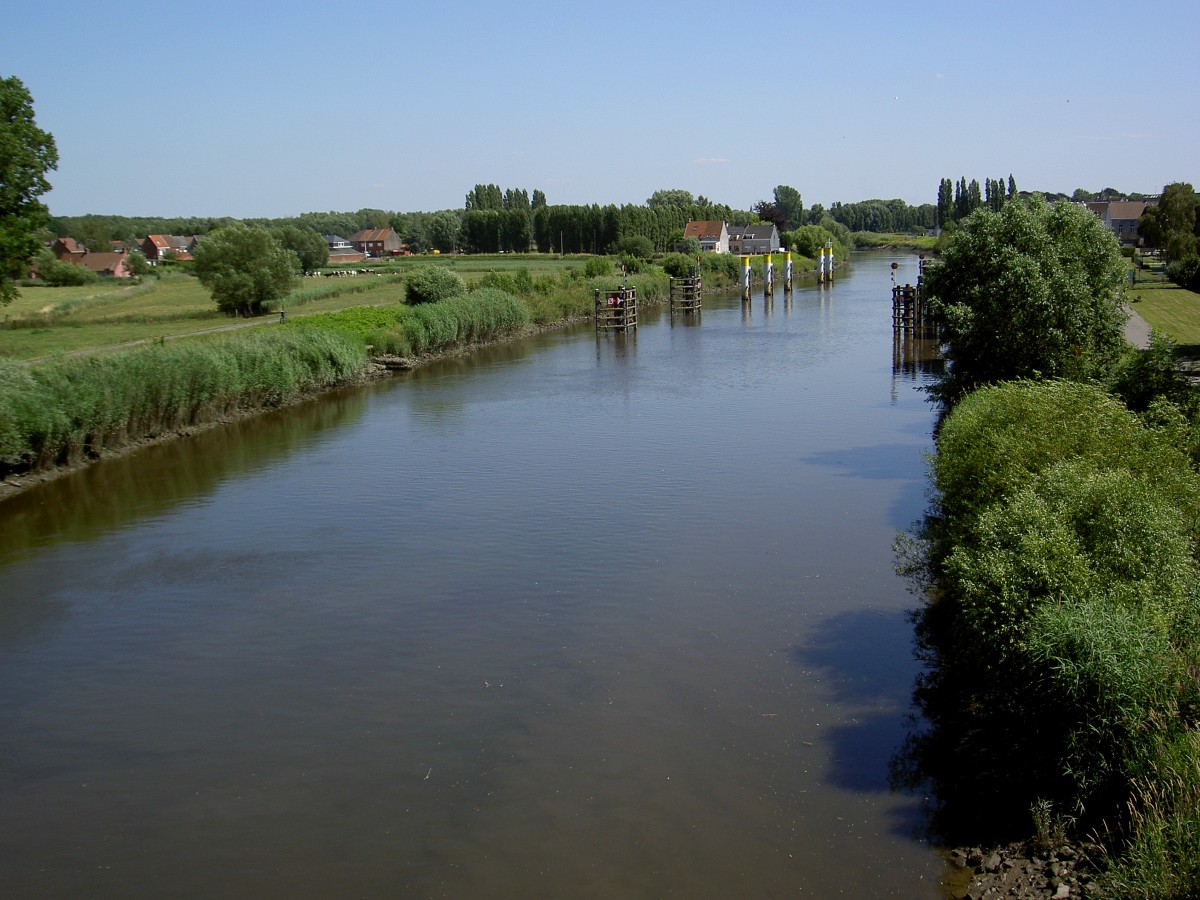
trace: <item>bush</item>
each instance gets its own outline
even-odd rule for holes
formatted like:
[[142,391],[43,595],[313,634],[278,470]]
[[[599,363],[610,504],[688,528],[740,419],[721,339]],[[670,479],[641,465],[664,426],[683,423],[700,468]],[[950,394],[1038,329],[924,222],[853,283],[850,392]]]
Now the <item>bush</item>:
[[638,274],[644,272],[648,265],[645,259],[631,254],[622,254],[619,259],[621,265],[627,274]]
[[918,535],[916,564],[907,568],[927,580],[929,601],[915,617],[919,648],[931,665],[914,695],[932,728],[911,737],[895,769],[914,783],[913,770],[932,780],[942,803],[940,824],[989,829],[1019,828],[1038,799],[1078,814],[1085,827],[1122,819],[1132,781],[1155,768],[1159,750],[1200,726],[1200,592],[1195,557],[1200,529],[1200,479],[1181,448],[1180,425],[1158,401],[1146,413],[1165,424],[1149,427],[1095,386],[1064,382],[1020,382],[995,385],[969,394],[943,421],[932,466],[939,504]]
[[1200,256],[1193,255],[1183,259],[1169,263],[1166,268],[1166,275],[1174,283],[1188,290],[1200,292]]
[[695,258],[679,253],[665,255],[661,261],[662,268],[670,277],[681,278],[691,276],[696,265]]
[[418,266],[411,271],[406,280],[406,302],[413,305],[438,302],[465,294],[467,289],[464,281],[458,274],[444,267],[428,266]]
[[654,245],[650,238],[640,235],[630,235],[620,239],[616,245],[617,253],[622,256],[631,256],[643,260],[648,260],[654,255]]
[[603,256],[596,256],[588,259],[584,268],[584,274],[587,279],[608,276],[613,274],[614,264],[611,258]]
[[1165,434],[1144,428],[1122,405],[1094,385],[1061,381],[1025,382],[998,384],[972,393],[946,418],[940,431],[933,472],[942,516],[950,529],[968,528],[975,517],[992,504],[1005,499],[1025,485],[1032,476],[1057,462],[1082,457],[1103,468],[1122,468],[1137,472],[1157,471],[1160,484],[1171,487],[1181,507],[1200,512],[1194,474],[1187,459]]
[[710,272],[728,280],[736,282],[739,276],[739,269],[738,260],[735,256],[725,253],[703,253],[700,258],[702,272]]
[[38,255],[35,266],[38,275],[39,283],[54,287],[65,286],[76,286],[95,282],[100,278],[97,274],[82,266],[56,259],[48,250]]

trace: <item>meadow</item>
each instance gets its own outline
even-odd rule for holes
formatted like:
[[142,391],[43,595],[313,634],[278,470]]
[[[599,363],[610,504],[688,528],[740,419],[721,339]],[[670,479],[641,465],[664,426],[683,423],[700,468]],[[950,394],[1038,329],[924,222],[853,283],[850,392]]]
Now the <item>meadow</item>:
[[[150,276],[138,285],[113,280],[73,287],[20,287],[18,299],[0,311],[0,359],[27,361],[98,348],[118,348],[130,344],[278,322],[274,315],[244,322],[219,313],[207,290],[192,276],[182,273],[169,273],[159,277]],[[360,267],[371,274],[305,278],[281,304],[290,317],[331,312],[351,307],[396,304],[404,301],[403,275],[419,264],[447,267],[459,274],[470,287],[479,286],[490,274],[520,276],[523,271],[531,281],[569,281],[572,275],[582,275],[587,258],[508,254],[491,256],[430,256],[398,258]],[[614,263],[612,278],[620,277]]]

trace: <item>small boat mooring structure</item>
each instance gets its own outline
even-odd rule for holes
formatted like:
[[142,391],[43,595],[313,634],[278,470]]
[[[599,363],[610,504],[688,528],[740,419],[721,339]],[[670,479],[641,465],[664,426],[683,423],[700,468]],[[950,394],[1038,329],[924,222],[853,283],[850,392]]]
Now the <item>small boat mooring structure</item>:
[[671,277],[669,284],[669,307],[672,314],[678,311],[685,314],[699,313],[702,308],[702,280],[700,274],[699,265],[692,268],[691,275],[683,277]]
[[618,289],[603,291],[595,289],[594,316],[597,332],[615,331],[623,333],[637,328],[637,308],[636,287],[624,286]]
[[923,254],[920,258],[918,281],[917,285],[897,285],[894,280],[897,264],[893,262],[892,308],[893,330],[893,399],[896,395],[897,380],[901,377],[915,379],[922,375],[937,374],[944,371],[944,360],[941,354],[941,343],[937,327],[930,314],[924,280],[926,261]]
[[894,329],[905,329],[924,330],[930,326],[928,306],[924,285],[925,259],[923,253],[919,259],[918,283],[914,286],[910,284],[900,285],[895,284],[895,273],[899,264],[892,262],[892,317]]

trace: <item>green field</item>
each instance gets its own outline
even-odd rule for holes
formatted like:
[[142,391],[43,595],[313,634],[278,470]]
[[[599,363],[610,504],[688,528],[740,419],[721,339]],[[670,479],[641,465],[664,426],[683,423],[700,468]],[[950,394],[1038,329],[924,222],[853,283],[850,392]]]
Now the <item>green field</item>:
[[[245,322],[220,314],[206,289],[191,275],[175,273],[159,278],[149,277],[140,286],[113,281],[70,287],[20,287],[18,299],[0,311],[0,359],[28,360],[102,347],[115,347],[134,342],[173,338],[220,329],[268,324],[279,320],[272,315]],[[400,258],[366,266],[373,274],[338,277],[305,278],[283,304],[290,318],[359,306],[401,303],[405,291],[398,278],[416,265],[446,266],[459,274],[472,287],[490,272],[517,272],[524,269],[535,279],[581,271],[587,258],[506,254],[481,256],[429,256]]]

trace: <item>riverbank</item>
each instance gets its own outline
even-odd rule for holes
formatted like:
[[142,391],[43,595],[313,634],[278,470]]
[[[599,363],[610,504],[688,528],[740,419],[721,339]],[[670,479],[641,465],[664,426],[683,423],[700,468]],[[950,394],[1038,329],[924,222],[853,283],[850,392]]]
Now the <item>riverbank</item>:
[[[473,296],[483,298],[444,315],[454,304],[355,306],[341,311],[292,316],[284,330],[273,319],[169,336],[127,347],[82,349],[42,362],[0,364],[0,397],[5,403],[0,419],[0,500],[98,461],[311,399],[319,394],[500,341],[515,340],[534,332],[561,328],[590,317],[595,290],[607,283],[603,278],[582,278],[576,269],[536,279],[520,268],[513,273],[488,272],[479,277]],[[669,298],[667,276],[657,266],[628,277],[644,307],[665,304]],[[704,258],[706,284],[718,290],[736,288],[734,258],[710,256]],[[315,370],[290,376],[282,386],[271,381],[299,355]],[[308,347],[326,333],[359,348]],[[271,349],[283,334],[295,334],[286,347]],[[240,381],[245,373],[255,373],[264,380]],[[211,359],[224,353],[237,359]],[[337,356],[333,371],[326,364]]]
[[587,319],[580,316],[569,316],[550,324],[530,324],[511,334],[489,340],[458,344],[412,356],[381,354],[367,358],[360,369],[328,383],[298,390],[294,395],[267,403],[213,410],[203,418],[90,449],[84,449],[53,465],[6,473],[0,480],[0,502],[32,488],[73,474],[99,461],[123,457],[150,447],[194,436],[209,430],[316,400],[335,391],[401,375],[437,361],[469,354],[487,346],[518,340],[538,334],[569,327]]

